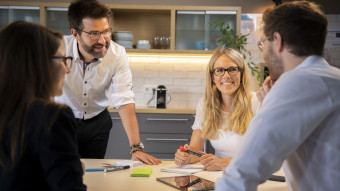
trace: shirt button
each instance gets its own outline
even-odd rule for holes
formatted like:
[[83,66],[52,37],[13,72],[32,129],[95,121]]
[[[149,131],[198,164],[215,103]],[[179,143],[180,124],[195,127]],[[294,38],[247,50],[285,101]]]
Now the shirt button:
[[88,94],[84,93],[84,97],[85,96]]
[[88,112],[83,112],[86,114]]
[[86,105],[86,103],[83,104]]
[[85,81],[85,84],[87,84],[87,81]]

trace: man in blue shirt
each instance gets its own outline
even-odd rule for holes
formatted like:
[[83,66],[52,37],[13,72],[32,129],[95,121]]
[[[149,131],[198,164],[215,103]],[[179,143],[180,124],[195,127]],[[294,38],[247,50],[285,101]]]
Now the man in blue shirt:
[[340,186],[340,165],[338,161],[340,157],[340,70],[329,65],[322,56],[327,32],[327,18],[318,5],[308,1],[298,1],[285,3],[274,8],[267,9],[262,16],[264,22],[261,39],[258,44],[270,72],[272,83],[266,83],[262,92],[258,96],[264,98],[260,110],[251,122],[245,135],[241,147],[229,165],[223,172],[223,176],[216,183],[216,190],[256,190],[258,185],[264,182],[283,165],[289,189],[294,190],[337,190]]

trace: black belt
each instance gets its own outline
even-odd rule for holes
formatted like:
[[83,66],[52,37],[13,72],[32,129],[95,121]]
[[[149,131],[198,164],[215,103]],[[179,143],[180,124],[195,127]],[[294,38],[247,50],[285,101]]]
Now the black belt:
[[104,110],[97,115],[91,118],[87,119],[76,118],[77,122],[81,122],[79,123],[84,122],[90,122],[94,120],[96,120],[101,117],[105,115],[107,112],[108,114],[108,110],[106,109]]

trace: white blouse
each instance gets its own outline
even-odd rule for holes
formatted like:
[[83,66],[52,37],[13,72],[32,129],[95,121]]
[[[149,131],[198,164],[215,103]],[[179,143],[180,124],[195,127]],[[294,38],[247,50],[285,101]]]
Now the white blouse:
[[[242,138],[243,137],[239,135],[234,132],[229,130],[225,131],[222,128],[218,130],[218,138],[210,141],[211,144],[215,150],[215,155],[220,158],[222,158],[233,157],[233,156],[239,148]],[[203,108],[203,98],[201,98],[198,103],[196,111],[196,116],[195,121],[192,127],[193,130],[198,130],[198,129],[202,130]],[[260,103],[257,98],[255,92],[252,92],[252,107],[254,115],[257,111],[260,105]],[[225,120],[228,113],[229,112],[222,112],[225,117]],[[222,125],[222,127],[225,127],[225,121]]]

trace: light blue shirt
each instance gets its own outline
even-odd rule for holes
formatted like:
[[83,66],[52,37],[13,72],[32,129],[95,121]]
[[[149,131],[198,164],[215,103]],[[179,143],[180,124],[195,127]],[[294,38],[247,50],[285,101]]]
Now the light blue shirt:
[[60,96],[55,98],[55,101],[61,103],[68,105],[73,111],[76,118],[83,118],[88,119],[97,115],[109,106],[109,100],[114,108],[131,103],[135,103],[135,95],[132,89],[132,74],[128,62],[128,58],[126,54],[125,48],[112,41],[105,56],[96,60],[87,66],[85,76],[83,76],[83,62],[80,58],[78,50],[77,40],[72,36],[64,36],[64,40],[66,49],[66,56],[73,56],[73,63],[69,74],[65,75],[63,94]]
[[298,191],[300,190],[307,191],[320,190],[324,191],[340,189],[340,70],[329,65],[322,57],[316,56],[310,56],[293,70],[282,74],[265,98],[262,106],[260,110],[251,122],[249,127],[244,136],[244,141],[229,166],[223,171],[223,175],[216,183],[216,190],[230,190],[234,191],[245,190],[256,190],[258,185],[264,182],[269,178],[271,174],[278,170],[285,159],[284,168],[288,186],[290,190]]

